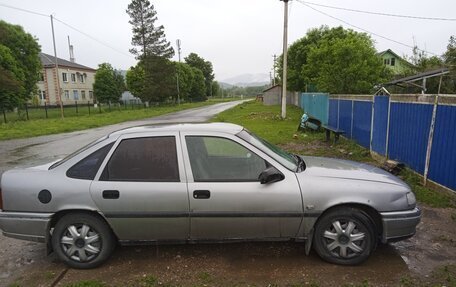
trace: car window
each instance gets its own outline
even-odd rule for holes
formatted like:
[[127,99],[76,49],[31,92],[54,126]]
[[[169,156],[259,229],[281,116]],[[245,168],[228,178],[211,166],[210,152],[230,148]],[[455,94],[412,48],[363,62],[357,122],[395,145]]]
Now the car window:
[[74,157],[88,149],[92,147],[98,143],[108,138],[108,136],[104,136],[104,137],[98,139],[90,143],[83,147],[68,155],[64,158],[56,162],[49,167],[49,170],[53,169],[61,165],[66,162],[70,159]]
[[258,136],[245,129],[237,134],[237,136],[246,141],[267,154],[276,160],[285,167],[292,171],[296,171],[298,167],[298,163],[292,155],[292,154],[288,153],[276,146],[270,143]]
[[104,170],[100,179],[106,181],[133,181],[156,182],[175,182],[179,181],[179,175],[175,136],[169,136],[167,137],[158,137],[138,138],[122,140],[114,152]]
[[73,178],[80,179],[93,180],[101,164],[106,156],[109,152],[114,143],[114,142],[99,149],[83,159],[71,167],[66,173],[68,177]]
[[266,161],[248,149],[236,142],[229,139],[217,137],[191,136],[187,136],[186,140],[190,163],[195,182],[221,182],[226,181],[230,182],[237,181],[258,181],[259,174],[266,169],[268,165]]

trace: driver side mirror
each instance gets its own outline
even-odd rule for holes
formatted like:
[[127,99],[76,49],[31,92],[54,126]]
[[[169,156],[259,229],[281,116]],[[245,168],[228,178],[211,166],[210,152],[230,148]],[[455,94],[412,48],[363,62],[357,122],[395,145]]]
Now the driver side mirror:
[[271,166],[267,168],[262,172],[261,172],[258,179],[259,179],[261,184],[265,184],[277,182],[282,180],[285,178],[283,174],[278,170],[275,168]]

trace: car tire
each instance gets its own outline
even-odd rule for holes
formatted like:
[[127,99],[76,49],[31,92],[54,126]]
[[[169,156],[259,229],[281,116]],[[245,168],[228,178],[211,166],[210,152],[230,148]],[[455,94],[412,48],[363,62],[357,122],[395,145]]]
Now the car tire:
[[323,215],[318,221],[315,228],[314,237],[314,249],[322,259],[328,262],[343,265],[355,265],[360,264],[366,260],[374,249],[376,245],[375,226],[373,222],[367,214],[361,210],[354,208],[338,208]]
[[63,216],[57,223],[52,233],[51,241],[53,249],[59,258],[70,267],[78,269],[87,269],[97,267],[107,260],[112,253],[115,247],[115,238],[110,228],[102,219],[96,216],[84,213],[76,213]]

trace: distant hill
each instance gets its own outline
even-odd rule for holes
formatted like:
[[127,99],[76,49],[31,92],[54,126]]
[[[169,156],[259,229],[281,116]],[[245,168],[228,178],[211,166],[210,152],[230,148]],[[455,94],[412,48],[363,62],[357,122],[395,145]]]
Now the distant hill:
[[219,81],[223,88],[229,88],[229,86],[228,85],[241,87],[245,87],[260,86],[266,85],[270,83],[269,75],[265,73],[260,73],[256,74],[244,74],[233,77]]

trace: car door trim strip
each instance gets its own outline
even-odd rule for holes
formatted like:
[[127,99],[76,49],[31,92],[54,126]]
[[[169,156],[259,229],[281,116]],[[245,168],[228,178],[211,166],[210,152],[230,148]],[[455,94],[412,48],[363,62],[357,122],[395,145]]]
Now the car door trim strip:
[[216,218],[225,217],[279,217],[317,217],[321,215],[321,212],[308,213],[294,212],[213,212],[149,212],[119,213],[115,212],[111,213],[106,213],[105,216],[107,218],[165,218],[188,217],[197,218],[212,217]]

